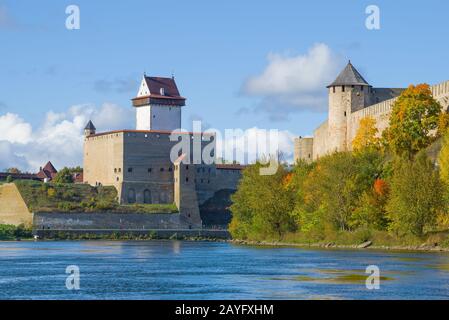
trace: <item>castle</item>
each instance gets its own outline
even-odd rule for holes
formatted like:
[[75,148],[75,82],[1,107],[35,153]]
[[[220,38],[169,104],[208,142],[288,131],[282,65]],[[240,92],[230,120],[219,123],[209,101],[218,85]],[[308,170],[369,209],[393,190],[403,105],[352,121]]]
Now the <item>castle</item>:
[[[181,221],[188,227],[200,227],[204,225],[225,225],[231,220],[228,209],[230,195],[237,189],[242,167],[238,165],[227,165],[194,161],[194,154],[178,152],[174,161],[172,154],[180,140],[187,141],[188,150],[200,149],[201,153],[207,152],[214,158],[215,136],[180,131],[182,110],[187,99],[180,95],[174,78],[152,77],[144,75],[137,94],[132,103],[136,111],[136,129],[104,132],[98,133],[90,120],[85,128],[84,151],[84,184],[113,186],[117,189],[119,202],[123,204],[166,204],[175,203],[179,209]],[[173,135],[178,138],[174,141],[170,139]]]
[[[295,139],[295,148],[294,152],[295,162],[300,159],[309,162],[317,159],[322,156],[333,152],[348,151],[352,150],[352,142],[356,134],[359,127],[360,120],[369,116],[376,120],[376,125],[380,134],[388,125],[389,119],[393,104],[404,88],[373,88],[363,77],[350,62],[347,65],[334,81],[327,87],[329,100],[328,105],[328,119],[315,130],[312,137],[300,137]],[[434,98],[439,101],[445,111],[447,111],[449,106],[449,81],[436,85],[430,87]]]

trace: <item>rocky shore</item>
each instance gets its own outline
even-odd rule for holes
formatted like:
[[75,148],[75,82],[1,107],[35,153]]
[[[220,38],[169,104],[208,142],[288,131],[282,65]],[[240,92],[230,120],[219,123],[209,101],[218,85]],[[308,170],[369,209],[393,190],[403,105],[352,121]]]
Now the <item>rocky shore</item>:
[[365,242],[360,244],[348,245],[344,245],[336,244],[332,242],[324,243],[308,243],[304,244],[298,243],[278,242],[260,241],[251,241],[245,240],[233,239],[231,240],[227,240],[228,242],[239,245],[260,246],[283,247],[296,247],[300,248],[321,249],[342,249],[363,250],[367,249],[372,250],[384,250],[407,251],[416,251],[439,252],[449,252],[449,248],[441,247],[436,243],[433,245],[427,244],[404,246],[397,246],[375,245],[370,241]]

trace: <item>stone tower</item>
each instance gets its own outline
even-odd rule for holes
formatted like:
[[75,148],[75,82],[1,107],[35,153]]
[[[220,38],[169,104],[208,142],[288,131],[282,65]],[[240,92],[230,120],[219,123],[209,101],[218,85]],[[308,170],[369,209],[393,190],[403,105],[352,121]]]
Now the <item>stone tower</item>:
[[327,149],[331,152],[336,151],[344,151],[348,150],[350,142],[347,136],[350,118],[351,113],[360,110],[369,105],[371,87],[349,61],[347,65],[344,69],[338,76],[334,82],[327,86],[329,94],[329,108]]
[[151,77],[144,75],[136,98],[132,99],[133,105],[136,109],[136,130],[172,131],[181,128],[181,107],[185,105],[185,99],[180,95],[174,79],[175,78]]
[[91,120],[89,120],[89,121],[84,129],[84,133],[85,137],[88,137],[95,134],[96,133],[96,129]]

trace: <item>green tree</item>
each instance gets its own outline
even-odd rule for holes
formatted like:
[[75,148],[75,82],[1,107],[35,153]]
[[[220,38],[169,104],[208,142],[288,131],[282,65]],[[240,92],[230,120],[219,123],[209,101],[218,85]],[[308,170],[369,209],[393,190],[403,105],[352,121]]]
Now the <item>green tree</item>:
[[72,183],[74,182],[73,177],[73,171],[71,168],[65,167],[59,171],[58,172],[53,180],[54,183]]
[[352,230],[353,226],[351,220],[363,193],[371,188],[376,178],[381,174],[383,158],[379,151],[367,149],[363,152],[355,153],[337,153],[321,158],[313,169],[309,174],[303,185],[303,200],[297,203],[295,211],[299,217],[301,230],[306,231],[315,228],[323,230],[330,229],[343,231]]
[[295,230],[294,220],[291,214],[294,204],[294,194],[291,187],[291,177],[286,171],[284,167],[280,165],[275,175],[260,175],[261,164],[257,163],[248,167],[243,171],[243,175],[237,191],[232,197],[231,211],[233,216],[230,226],[230,232],[234,238],[247,239],[269,238],[272,237],[280,239],[287,232]]
[[441,121],[442,107],[433,97],[429,85],[425,84],[420,84],[416,86],[412,85],[402,93],[394,103],[390,117],[389,126],[383,134],[385,144],[390,147],[396,155],[408,157],[410,159],[418,152],[426,147],[434,141],[436,135],[432,133],[438,129],[438,125],[445,121]]
[[6,182],[9,183],[13,182],[14,179],[13,179],[11,175],[8,175],[6,179]]
[[441,180],[443,181],[445,185],[449,192],[449,131],[447,131],[445,135],[443,137],[441,150],[438,157],[438,160],[440,171]]
[[19,171],[19,169],[15,167],[13,167],[6,169],[6,172],[9,173],[18,174],[22,173],[20,169]]
[[83,169],[79,166],[75,167],[65,167],[58,172],[55,177],[53,181],[55,183],[73,183],[74,181],[74,175],[77,173],[82,173]]
[[422,236],[427,228],[434,226],[438,215],[444,209],[443,188],[438,173],[435,169],[432,162],[427,158],[425,152],[420,152],[415,159],[402,158],[396,159],[394,166],[394,172],[391,181],[391,194],[386,207],[388,215],[391,221],[389,229],[400,235],[407,234],[411,234],[417,236]]

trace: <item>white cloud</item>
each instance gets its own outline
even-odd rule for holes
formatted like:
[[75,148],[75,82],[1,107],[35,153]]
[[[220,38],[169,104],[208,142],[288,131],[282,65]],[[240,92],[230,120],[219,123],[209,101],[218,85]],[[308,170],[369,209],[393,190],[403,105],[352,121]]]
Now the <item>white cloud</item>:
[[134,116],[132,108],[125,108],[105,102],[100,108],[89,104],[73,106],[63,113],[48,112],[43,122],[39,127],[35,128],[15,114],[8,113],[0,117],[0,170],[9,167],[16,167],[33,172],[50,160],[58,168],[65,166],[74,166],[82,164],[83,137],[83,129],[89,119],[93,121],[99,131],[118,129],[131,128],[134,121]]
[[27,123],[17,115],[12,113],[8,113],[0,117],[0,141],[5,140],[14,143],[18,143],[22,144],[30,142],[32,129],[31,125]]
[[326,91],[325,87],[335,78],[340,66],[340,58],[330,50],[326,44],[318,43],[311,47],[306,54],[293,56],[272,53],[268,55],[268,64],[263,72],[259,75],[250,77],[243,85],[242,90],[246,95],[258,96],[263,98],[261,104],[255,107],[253,111],[262,111],[272,114],[279,112],[278,108],[281,107],[283,112],[286,113],[304,110],[310,110],[321,111],[325,110],[327,105],[325,97]]
[[253,163],[257,160],[267,159],[269,155],[281,154],[284,161],[292,161],[293,157],[293,149],[295,135],[289,131],[285,130],[273,130],[271,134],[269,130],[254,127],[246,130],[238,130],[241,132],[235,132],[235,138],[229,133],[216,131],[217,137],[217,156],[227,161],[236,161],[243,164]]

